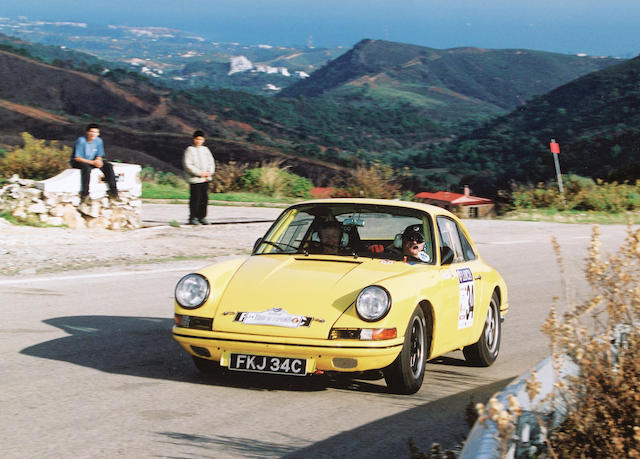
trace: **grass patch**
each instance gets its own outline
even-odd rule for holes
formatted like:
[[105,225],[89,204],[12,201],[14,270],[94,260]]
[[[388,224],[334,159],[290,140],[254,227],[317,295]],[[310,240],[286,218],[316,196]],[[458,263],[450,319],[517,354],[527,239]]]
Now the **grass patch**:
[[142,199],[189,199],[189,188],[180,188],[167,184],[160,184],[148,182],[142,182]]
[[283,197],[273,197],[262,194],[249,192],[228,192],[224,193],[209,193],[209,200],[217,201],[236,202],[246,202],[269,203],[283,203],[285,204],[297,202],[301,198]]
[[625,224],[629,223],[636,224],[640,224],[640,212],[636,211],[632,211],[620,213],[611,213],[599,211],[584,211],[570,210],[564,211],[548,208],[541,208],[537,209],[521,209],[508,212],[498,218],[506,220],[535,221],[565,223],[604,224]]
[[[0,218],[2,218],[8,222],[14,225],[26,226],[39,227],[56,227],[56,226],[44,223],[41,222],[37,217],[33,216],[29,216],[26,218],[19,218],[14,216],[9,212],[3,211],[5,212],[0,212]],[[67,227],[65,225],[61,227]]]
[[[263,194],[250,192],[239,192],[209,193],[209,200],[211,204],[215,204],[215,201],[224,202],[256,203],[269,204],[288,204],[296,202],[301,198],[285,197],[274,197]],[[177,188],[171,185],[142,182],[142,199],[159,199],[172,201],[176,203],[182,203],[189,200],[189,190],[185,189]]]

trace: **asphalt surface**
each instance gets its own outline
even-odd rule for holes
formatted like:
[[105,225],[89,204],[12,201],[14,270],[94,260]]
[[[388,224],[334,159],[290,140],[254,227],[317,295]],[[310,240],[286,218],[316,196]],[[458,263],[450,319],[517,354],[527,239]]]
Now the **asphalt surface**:
[[[0,419],[3,458],[60,457],[168,457],[195,458],[322,457],[409,457],[409,439],[426,452],[434,441],[451,448],[464,439],[469,429],[465,421],[465,406],[486,399],[547,355],[549,345],[539,330],[551,306],[581,299],[588,291],[581,272],[591,232],[591,226],[497,221],[466,221],[483,258],[501,272],[509,285],[511,310],[503,326],[501,353],[492,368],[469,368],[459,351],[429,362],[423,388],[413,396],[388,395],[383,380],[312,377],[307,378],[236,374],[220,379],[203,377],[172,339],[173,289],[179,277],[214,260],[186,261],[149,265],[116,267],[31,276],[0,277],[0,305],[5,319],[0,326]],[[624,226],[601,227],[604,250],[613,251],[624,241]],[[245,209],[235,216],[231,207],[226,217],[218,207],[220,219],[246,218],[261,219],[280,211],[256,209],[255,215]],[[143,220],[171,221],[180,217],[174,208],[157,208],[143,216]],[[549,240],[555,235],[563,250],[564,275],[559,269]],[[255,240],[269,223],[263,223],[246,240]]]

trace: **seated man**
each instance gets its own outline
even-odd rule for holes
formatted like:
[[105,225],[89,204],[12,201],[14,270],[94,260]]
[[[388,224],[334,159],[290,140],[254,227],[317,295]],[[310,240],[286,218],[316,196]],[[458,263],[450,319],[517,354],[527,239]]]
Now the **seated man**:
[[103,161],[104,153],[103,141],[99,138],[100,132],[98,124],[90,123],[86,128],[85,136],[79,137],[76,141],[70,160],[70,164],[74,168],[80,169],[81,173],[81,187],[80,196],[83,203],[89,198],[89,186],[91,170],[95,168],[100,168],[104,175],[109,187],[108,194],[111,199],[118,200],[118,194],[115,175],[111,163]]
[[404,261],[409,262],[429,262],[431,257],[424,251],[425,247],[425,240],[423,232],[422,225],[418,224],[407,226],[402,234],[402,252],[404,257]]

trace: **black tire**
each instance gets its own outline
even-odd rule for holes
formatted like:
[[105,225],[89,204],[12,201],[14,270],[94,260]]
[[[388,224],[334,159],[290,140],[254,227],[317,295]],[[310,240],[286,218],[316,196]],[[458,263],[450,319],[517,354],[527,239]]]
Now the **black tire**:
[[491,299],[484,326],[482,333],[478,341],[471,345],[464,347],[463,353],[467,362],[474,366],[489,367],[497,358],[499,353],[501,338],[501,322],[499,308],[499,298],[497,292],[494,292]]
[[207,375],[211,375],[218,376],[222,374],[222,370],[218,362],[213,360],[205,359],[200,357],[192,356],[195,365],[200,372]]
[[423,382],[426,362],[427,346],[427,335],[425,319],[422,309],[418,306],[414,311],[408,325],[402,350],[394,362],[382,371],[388,388],[390,392],[401,394],[413,394],[419,390]]

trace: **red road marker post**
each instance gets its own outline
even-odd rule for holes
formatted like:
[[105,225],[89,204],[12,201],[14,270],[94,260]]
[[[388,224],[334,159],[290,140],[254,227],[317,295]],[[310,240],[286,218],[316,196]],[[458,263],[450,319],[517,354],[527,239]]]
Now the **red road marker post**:
[[558,156],[559,158],[560,149],[559,144],[554,140],[556,139],[551,139],[550,146],[551,153],[553,154],[554,161],[556,172],[558,183],[560,193],[563,194],[564,192],[562,179]]

